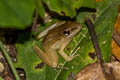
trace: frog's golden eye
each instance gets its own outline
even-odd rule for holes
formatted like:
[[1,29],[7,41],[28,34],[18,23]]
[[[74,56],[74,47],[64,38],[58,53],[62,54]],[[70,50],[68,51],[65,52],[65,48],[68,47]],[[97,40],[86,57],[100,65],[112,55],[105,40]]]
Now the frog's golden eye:
[[67,36],[71,33],[70,32],[68,29],[68,31],[64,31],[64,35]]

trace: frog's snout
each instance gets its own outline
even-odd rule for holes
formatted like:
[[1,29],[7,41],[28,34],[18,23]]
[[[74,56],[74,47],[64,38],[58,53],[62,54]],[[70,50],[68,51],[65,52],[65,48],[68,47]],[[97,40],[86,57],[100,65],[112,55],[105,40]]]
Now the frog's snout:
[[81,27],[81,24],[79,24],[74,28],[76,28],[74,32],[78,33],[81,29],[82,25]]
[[82,26],[81,24],[80,24],[76,27],[80,30]]

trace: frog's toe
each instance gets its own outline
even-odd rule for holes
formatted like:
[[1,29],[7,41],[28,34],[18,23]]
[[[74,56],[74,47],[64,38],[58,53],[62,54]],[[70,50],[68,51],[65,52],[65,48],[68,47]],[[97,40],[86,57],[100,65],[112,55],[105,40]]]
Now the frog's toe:
[[79,56],[79,54],[75,55],[74,56],[72,55],[69,56],[69,59],[68,57],[66,61],[70,61],[75,58]]
[[74,57],[70,56],[64,60],[68,61],[71,61],[73,58]]

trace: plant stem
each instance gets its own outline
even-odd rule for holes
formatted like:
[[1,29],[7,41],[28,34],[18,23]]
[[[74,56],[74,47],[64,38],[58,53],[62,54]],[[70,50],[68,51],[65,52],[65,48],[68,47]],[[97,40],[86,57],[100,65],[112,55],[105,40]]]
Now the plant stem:
[[91,36],[91,37],[93,44],[93,45],[95,49],[96,54],[98,58],[97,62],[98,60],[98,63],[103,64],[103,60],[101,50],[98,42],[96,33],[94,29],[93,24],[89,18],[87,16],[86,21],[86,23]]
[[0,41],[0,47],[8,63],[12,71],[15,78],[15,80],[20,80],[20,79],[17,73],[13,63],[9,55],[8,54],[8,53],[4,47],[3,43]]
[[89,18],[87,16],[86,21],[86,23],[91,36],[91,40],[92,40],[95,51],[97,56],[97,59],[98,65],[99,63],[102,69],[103,74],[105,79],[107,79],[107,77],[103,63],[104,63],[101,51],[97,38],[97,37],[93,24]]

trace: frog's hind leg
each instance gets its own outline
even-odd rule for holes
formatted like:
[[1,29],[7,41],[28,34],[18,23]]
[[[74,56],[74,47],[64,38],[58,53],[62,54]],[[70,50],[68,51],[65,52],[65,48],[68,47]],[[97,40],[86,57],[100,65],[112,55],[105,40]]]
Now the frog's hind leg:
[[38,46],[34,45],[33,48],[33,50],[37,53],[41,60],[50,66],[54,68],[57,67],[58,61],[58,57],[56,53],[56,51],[52,50],[47,51],[50,53],[44,53]]
[[44,53],[38,46],[34,45],[33,48],[33,49],[41,59],[44,58]]

